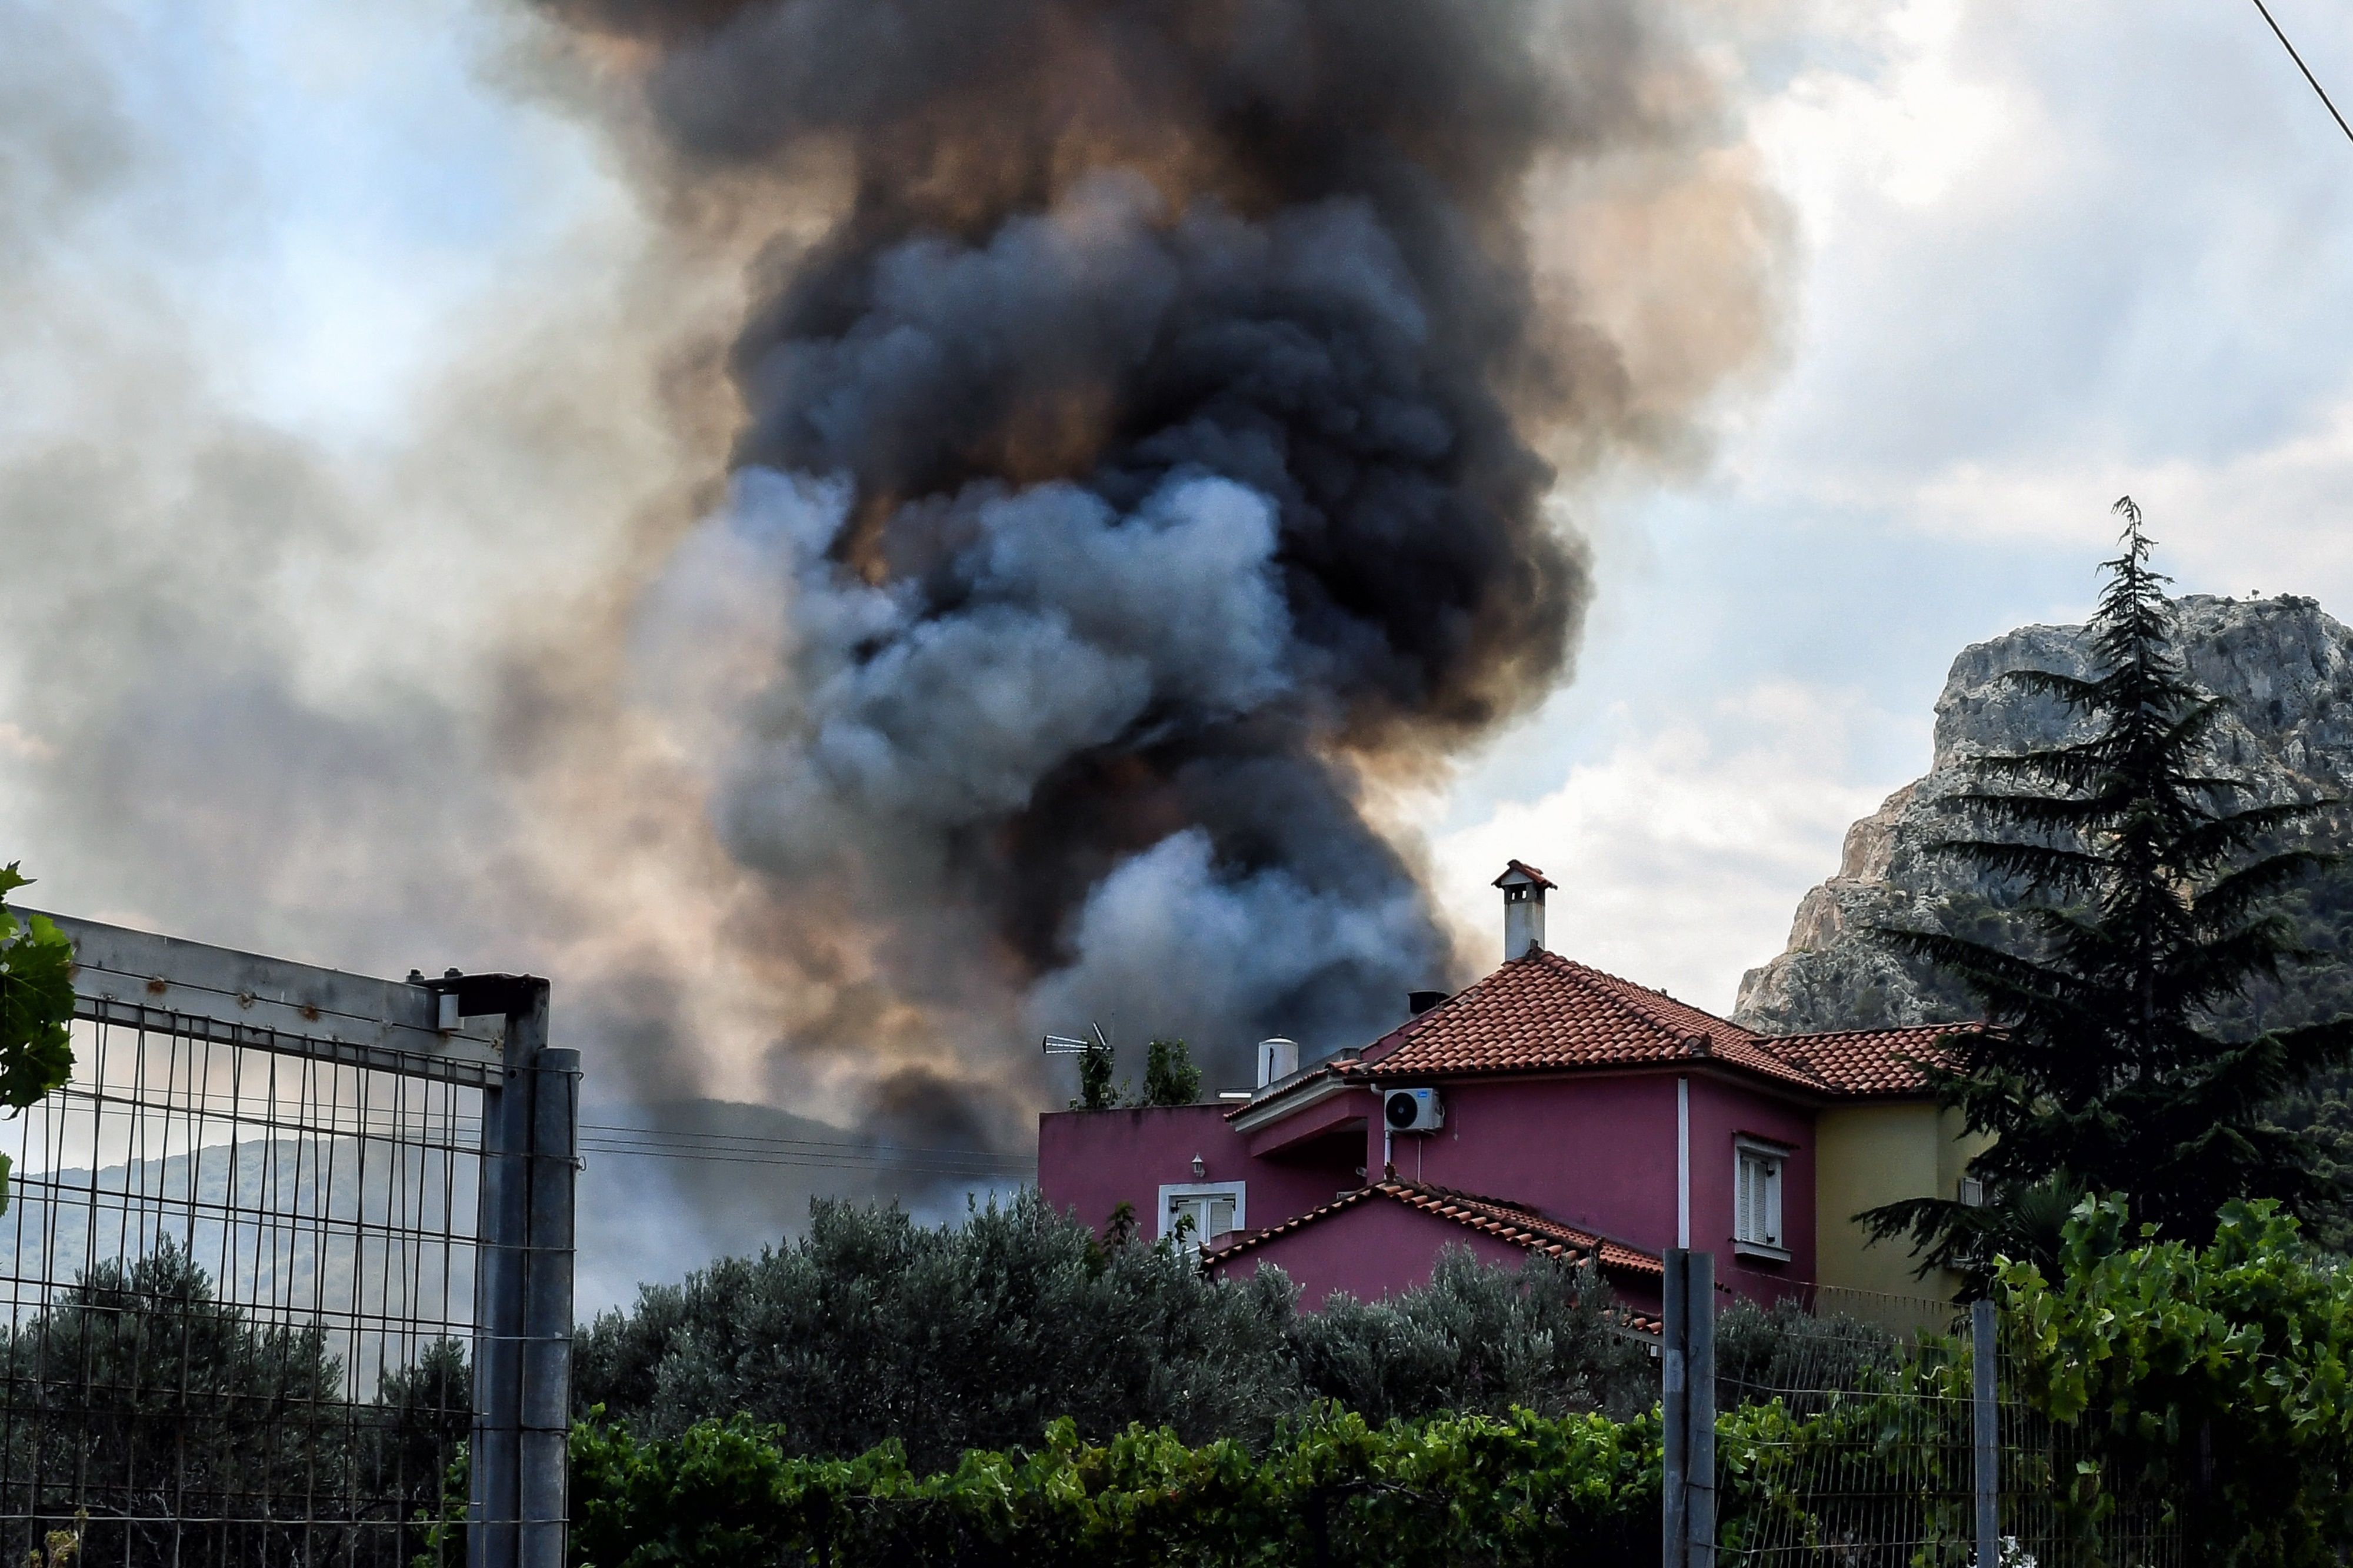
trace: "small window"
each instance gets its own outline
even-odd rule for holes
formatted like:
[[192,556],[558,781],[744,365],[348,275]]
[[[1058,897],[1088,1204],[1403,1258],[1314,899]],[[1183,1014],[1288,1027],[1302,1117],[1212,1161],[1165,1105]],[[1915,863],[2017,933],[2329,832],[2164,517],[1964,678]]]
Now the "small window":
[[1160,1238],[1181,1237],[1186,1245],[1208,1244],[1242,1228],[1246,1223],[1245,1183],[1174,1184],[1161,1187]]
[[1786,1262],[1789,1257],[1783,1230],[1782,1193],[1787,1149],[1744,1138],[1736,1140],[1735,1254]]
[[1970,1176],[1961,1176],[1957,1184],[1957,1201],[1964,1205],[1973,1207],[1983,1207],[1986,1203],[1985,1184],[1981,1179]]

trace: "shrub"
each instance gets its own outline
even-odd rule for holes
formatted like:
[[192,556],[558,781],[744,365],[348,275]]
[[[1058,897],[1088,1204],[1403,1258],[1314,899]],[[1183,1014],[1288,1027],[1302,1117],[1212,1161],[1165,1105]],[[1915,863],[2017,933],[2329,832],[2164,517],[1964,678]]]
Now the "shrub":
[[2008,1264],[2000,1273],[2007,1333],[2012,1336],[2031,1403],[2056,1422],[2082,1425],[2100,1445],[2109,1474],[2102,1496],[2126,1481],[2163,1489],[2179,1500],[2189,1534],[2190,1561],[2220,1564],[2336,1564],[2353,1538],[2353,1389],[2347,1362],[2353,1350],[2353,1281],[2342,1259],[2316,1253],[2271,1200],[2226,1205],[2210,1246],[2156,1240],[2145,1226],[2135,1247],[2123,1199],[2084,1202],[2067,1226],[2059,1279],[2048,1282],[2033,1265]]
[[647,1287],[633,1311],[606,1313],[577,1337],[578,1408],[600,1404],[644,1437],[678,1438],[703,1417],[742,1415],[782,1432],[792,1455],[849,1456],[899,1437],[918,1471],[946,1468],[966,1448],[1000,1449],[1034,1439],[1052,1418],[1069,1416],[1082,1438],[1104,1442],[1134,1423],[1168,1428],[1187,1444],[1227,1436],[1263,1447],[1282,1417],[1336,1397],[1377,1421],[1450,1409],[1500,1415],[1515,1403],[1551,1415],[1599,1407],[1626,1412],[1655,1400],[1655,1373],[1646,1356],[1613,1331],[1599,1279],[1545,1258],[1514,1272],[1448,1253],[1427,1288],[1383,1303],[1335,1302],[1319,1314],[1300,1314],[1294,1288],[1277,1268],[1235,1283],[1204,1279],[1191,1254],[1165,1244],[1102,1247],[1085,1226],[1052,1213],[1032,1191],[1006,1205],[972,1209],[962,1226],[921,1227],[900,1211],[818,1201],[806,1236],[750,1258],[723,1259],[677,1286]]
[[1083,1445],[1068,1419],[1051,1424],[1039,1448],[966,1452],[954,1468],[918,1477],[895,1441],[849,1459],[816,1460],[789,1456],[781,1432],[742,1418],[698,1423],[674,1438],[640,1442],[625,1427],[584,1423],[573,1434],[574,1562],[582,1568],[653,1568],[653,1564],[764,1565],[792,1560],[849,1568],[863,1564],[1220,1565],[1339,1562],[1398,1565],[1571,1562],[1600,1568],[1657,1560],[1661,1433],[1655,1417],[1622,1426],[1593,1414],[1548,1420],[1527,1412],[1374,1425],[1326,1405],[1283,1423],[1262,1456],[1228,1438],[1189,1447],[1170,1430],[1132,1426],[1102,1445]]

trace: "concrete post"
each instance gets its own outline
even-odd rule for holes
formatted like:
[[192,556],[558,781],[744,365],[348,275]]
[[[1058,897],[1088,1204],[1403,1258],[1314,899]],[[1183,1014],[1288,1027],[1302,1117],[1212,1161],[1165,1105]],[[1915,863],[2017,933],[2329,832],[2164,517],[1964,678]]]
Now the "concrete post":
[[578,1115],[579,1053],[574,1049],[543,1048],[537,1055],[530,1158],[530,1227],[526,1248],[520,1401],[520,1568],[563,1568],[565,1556],[575,1264],[575,1201]]
[[1714,1568],[1715,1540],[1715,1378],[1714,1363],[1713,1253],[1676,1247],[1664,1251],[1662,1352],[1662,1568]]
[[1978,1568],[2000,1568],[1999,1494],[2000,1453],[1997,1397],[1997,1320],[1995,1304],[1988,1299],[1971,1303],[1974,1436],[1975,1439],[1975,1518]]
[[1688,1333],[1686,1282],[1690,1255],[1683,1247],[1667,1248],[1663,1255],[1662,1325],[1661,1353],[1662,1432],[1662,1568],[1685,1568],[1687,1558],[1687,1479],[1689,1423],[1686,1356]]
[[515,1568],[520,1455],[520,1360],[522,1247],[527,1228],[527,1182],[515,1153],[525,1143],[526,1129],[516,1126],[529,1108],[529,1080],[510,1057],[498,1087],[483,1096],[482,1148],[479,1178],[480,1215],[476,1247],[474,1363],[475,1416],[470,1452],[471,1490],[467,1540],[470,1568]]
[[[533,1328],[553,1314],[552,1296],[562,1295],[563,1333],[557,1362],[564,1399],[568,1406],[573,1135],[564,1134],[562,1180],[543,1145],[542,1099],[549,1101],[549,1117],[572,1124],[578,1053],[547,1051],[548,983],[533,977],[480,976],[454,980],[461,1017],[502,1011],[506,1017],[502,1066],[483,1102],[475,1291],[475,1417],[471,1445],[468,1553],[470,1568],[520,1568],[526,1563],[557,1568],[562,1560],[563,1453],[556,1448],[554,1555],[546,1556],[547,1447],[543,1436],[527,1442],[534,1419],[544,1426],[548,1357],[531,1355]],[[542,1239],[561,1249],[561,1266],[543,1265],[536,1254]],[[534,1275],[545,1283],[535,1294]]]
[[1688,1568],[1715,1568],[1716,1529],[1716,1457],[1715,1452],[1716,1381],[1714,1352],[1714,1260],[1712,1251],[1692,1252],[1685,1277],[1687,1340],[1686,1366],[1688,1415],[1686,1538]]

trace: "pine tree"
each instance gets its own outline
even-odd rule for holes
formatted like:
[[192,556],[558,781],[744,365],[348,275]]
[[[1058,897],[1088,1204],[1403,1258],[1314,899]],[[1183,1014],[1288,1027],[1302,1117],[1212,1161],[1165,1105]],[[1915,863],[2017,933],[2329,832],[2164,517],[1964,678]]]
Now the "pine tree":
[[1985,1007],[1989,1029],[1945,1038],[1949,1061],[1928,1071],[1938,1100],[1997,1142],[1971,1165],[1994,1194],[1984,1206],[1963,1205],[1955,1194],[1891,1204],[1863,1216],[1879,1240],[1909,1235],[1925,1248],[1924,1266],[1979,1269],[1994,1251],[2032,1252],[2032,1217],[2084,1191],[2126,1193],[2137,1218],[2187,1240],[2210,1237],[2218,1207],[2231,1197],[2274,1196],[2303,1208],[2337,1196],[2307,1135],[2273,1125],[2263,1109],[2282,1092],[2353,1054],[2353,1017],[2230,1039],[2210,1013],[2301,955],[2273,900],[2327,858],[2289,843],[2334,801],[2252,805],[2242,781],[2204,772],[2198,760],[2227,706],[2193,686],[2169,639],[2170,616],[2137,506],[2126,496],[2114,509],[2127,521],[2091,628],[2092,679],[2028,669],[2006,677],[2012,687],[2057,699],[2083,721],[2078,741],[1978,760],[1971,789],[1948,802],[1970,832],[1938,847],[2020,889],[2027,940],[2016,952],[1941,933],[1884,929],[1882,939],[1959,979]]

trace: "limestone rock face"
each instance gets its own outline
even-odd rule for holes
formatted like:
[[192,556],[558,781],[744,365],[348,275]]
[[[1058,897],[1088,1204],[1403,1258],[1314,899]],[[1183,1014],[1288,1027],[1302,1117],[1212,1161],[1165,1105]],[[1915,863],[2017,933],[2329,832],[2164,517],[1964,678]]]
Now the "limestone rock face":
[[[1784,1032],[1950,1021],[1973,1015],[1968,996],[1916,963],[1896,957],[1867,934],[1873,927],[1898,926],[1999,941],[2017,893],[1934,847],[1962,829],[1946,798],[1969,786],[1963,765],[1979,755],[2045,746],[2080,734],[2082,722],[2052,699],[2020,690],[2001,679],[2009,671],[2036,668],[2080,677],[2090,674],[2084,627],[2032,626],[1963,650],[1936,704],[1935,746],[1930,770],[1848,831],[1837,873],[1800,900],[1786,952],[1744,975],[1733,1019],[1752,1029]],[[2253,803],[2353,796],[2353,633],[2308,599],[2291,595],[2247,601],[2193,595],[2173,602],[2176,643],[2196,683],[2231,704],[2205,759],[2214,772],[2243,781]]]

